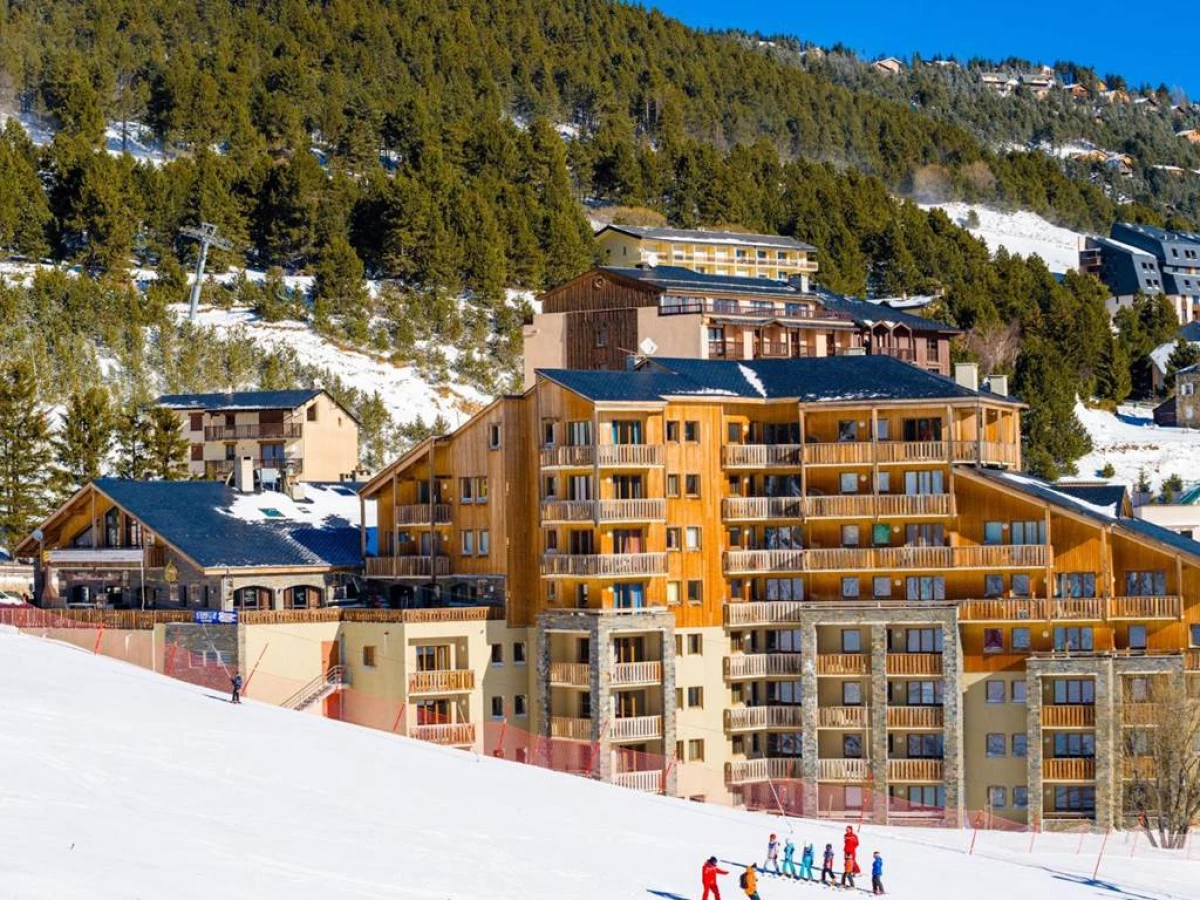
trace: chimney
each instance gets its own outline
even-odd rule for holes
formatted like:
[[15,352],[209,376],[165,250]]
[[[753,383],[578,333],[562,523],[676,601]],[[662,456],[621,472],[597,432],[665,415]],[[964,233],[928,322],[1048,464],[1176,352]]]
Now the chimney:
[[234,486],[237,491],[243,493],[254,493],[254,473],[253,458],[249,456],[243,456],[236,461],[234,471]]
[[987,388],[991,393],[1002,396],[1008,396],[1008,375],[994,374],[987,377]]
[[294,501],[304,501],[306,498],[306,488],[304,483],[290,479],[287,482],[286,491],[288,496]]
[[969,390],[978,392],[979,388],[979,375],[977,363],[956,363],[954,373],[954,378],[957,384]]

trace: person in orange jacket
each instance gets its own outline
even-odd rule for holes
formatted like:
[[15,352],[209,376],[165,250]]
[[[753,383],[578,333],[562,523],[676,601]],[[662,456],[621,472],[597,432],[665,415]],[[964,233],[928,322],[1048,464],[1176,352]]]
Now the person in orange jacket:
[[747,868],[742,877],[742,888],[748,900],[760,900],[757,890],[757,869],[755,864],[751,863]]
[[721,900],[717,879],[717,875],[727,875],[728,871],[718,868],[717,859],[714,855],[706,861],[702,868],[703,900],[708,900],[710,893],[717,900]]

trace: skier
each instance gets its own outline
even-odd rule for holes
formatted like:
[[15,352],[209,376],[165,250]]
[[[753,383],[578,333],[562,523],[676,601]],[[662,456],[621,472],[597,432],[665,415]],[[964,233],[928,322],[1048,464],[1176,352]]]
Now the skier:
[[836,878],[833,867],[835,855],[831,844],[827,843],[823,856],[823,865],[821,877],[822,884],[826,884],[827,875],[831,883],[836,887]]
[[766,872],[769,866],[774,868],[775,875],[780,875],[779,860],[779,842],[776,835],[772,833],[769,838],[766,860],[762,871]]
[[711,856],[702,867],[702,882],[704,890],[702,900],[708,900],[710,893],[717,900],[721,900],[719,889],[716,876],[728,874],[728,871],[719,868],[717,864],[717,857]]
[[231,702],[234,704],[240,704],[240,696],[243,685],[243,680],[240,672],[236,672],[231,679],[232,691]]
[[810,843],[806,843],[803,849],[800,868],[800,878],[807,881],[813,881],[814,846]]
[[755,864],[751,863],[742,875],[740,879],[740,884],[748,900],[760,900],[757,890],[757,869]]
[[850,879],[850,885],[853,886],[853,878],[862,870],[858,867],[856,856],[859,840],[852,826],[847,826],[844,838],[844,851],[845,869],[843,875],[843,885],[848,872]]
[[873,856],[871,875],[872,879],[872,890],[874,894],[881,895],[885,893],[882,883],[883,861],[879,851],[874,851]]
[[798,879],[798,875],[795,867],[794,858],[795,847],[793,842],[789,836],[785,842],[783,855],[784,859],[782,870],[783,875],[794,879]]

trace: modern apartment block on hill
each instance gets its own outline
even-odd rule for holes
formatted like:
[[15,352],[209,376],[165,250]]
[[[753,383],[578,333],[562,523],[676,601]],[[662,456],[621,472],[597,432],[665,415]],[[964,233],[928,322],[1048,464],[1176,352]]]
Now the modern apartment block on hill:
[[1131,303],[1137,295],[1162,296],[1170,302],[1182,325],[1194,321],[1200,313],[1200,235],[1141,225],[1114,223],[1108,238],[1088,237],[1080,253],[1080,270],[1097,275],[1113,294],[1108,306],[1110,314]]
[[[452,435],[435,438],[382,471],[361,493],[378,510],[378,551],[366,558],[367,593],[391,602],[504,603],[510,636],[519,634],[528,678],[521,722],[543,736],[597,746],[595,774],[621,783],[698,798],[746,800],[771,780],[801,784],[810,814],[952,818],[969,809],[1047,825],[1084,819],[1104,825],[1126,821],[1139,803],[1130,788],[1144,764],[1128,734],[1147,726],[1146,696],[1156,680],[1200,674],[1200,544],[1122,514],[1123,505],[1019,475],[1021,404],[885,356],[781,360],[651,359],[634,370],[542,370],[524,395],[499,399]],[[428,697],[469,722],[486,714],[449,694]],[[485,667],[480,670],[485,708],[498,709]],[[664,761],[649,775],[635,763],[641,753]]]

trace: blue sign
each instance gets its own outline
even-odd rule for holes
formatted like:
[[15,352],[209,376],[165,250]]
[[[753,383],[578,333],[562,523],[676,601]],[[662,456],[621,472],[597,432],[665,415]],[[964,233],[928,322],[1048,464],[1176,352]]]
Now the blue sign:
[[210,625],[217,624],[238,624],[238,614],[236,611],[196,610],[194,613],[194,623]]

